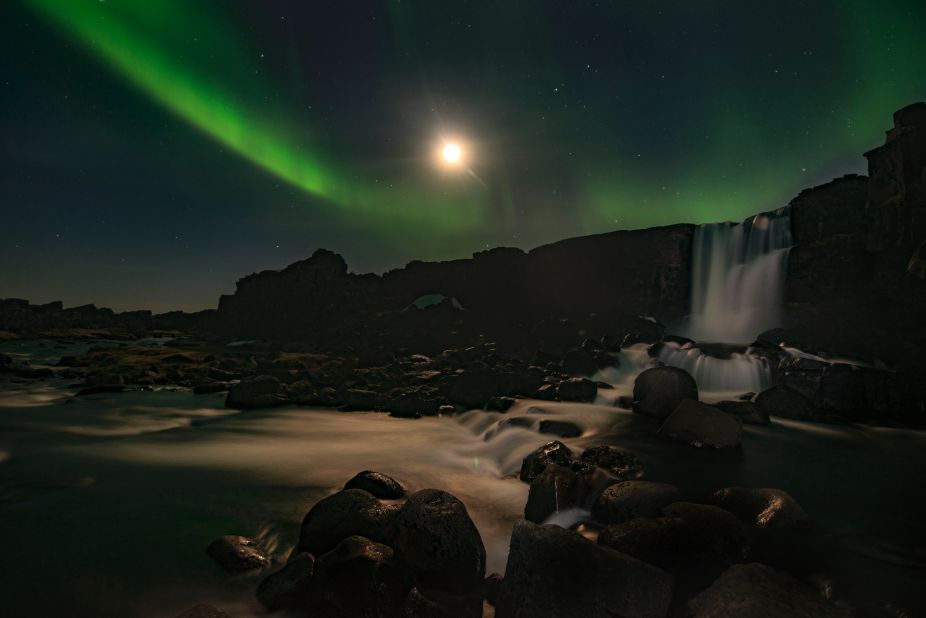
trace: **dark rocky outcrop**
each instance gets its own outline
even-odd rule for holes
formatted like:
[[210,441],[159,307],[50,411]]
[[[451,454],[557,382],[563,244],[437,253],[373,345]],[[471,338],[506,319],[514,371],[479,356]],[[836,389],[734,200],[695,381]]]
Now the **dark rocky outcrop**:
[[733,513],[741,519],[760,528],[802,527],[809,523],[808,516],[793,497],[783,490],[770,488],[729,487],[715,492],[713,498],[716,504]]
[[551,525],[540,525],[520,520],[514,527],[506,569],[496,608],[497,618],[534,618],[538,616],[565,618],[580,616],[587,618],[610,618],[614,616],[629,618],[663,618],[667,613],[672,597],[672,577],[659,569],[604,546],[593,543],[575,532]]
[[225,403],[226,407],[243,409],[252,408],[272,407],[285,404],[287,400],[284,387],[276,377],[268,375],[261,375],[243,381],[232,386],[229,390]]
[[542,523],[555,512],[581,506],[590,488],[584,478],[569,468],[553,464],[549,464],[544,471],[531,482],[528,498],[525,508],[524,517],[527,521]]
[[546,469],[549,464],[555,464],[561,466],[568,466],[572,460],[572,451],[566,445],[559,441],[552,441],[536,449],[523,460],[519,476],[520,480],[530,483]]
[[582,462],[600,468],[618,480],[632,480],[640,478],[643,474],[644,468],[642,464],[634,454],[614,446],[608,445],[601,445],[588,448],[582,454],[580,458]]

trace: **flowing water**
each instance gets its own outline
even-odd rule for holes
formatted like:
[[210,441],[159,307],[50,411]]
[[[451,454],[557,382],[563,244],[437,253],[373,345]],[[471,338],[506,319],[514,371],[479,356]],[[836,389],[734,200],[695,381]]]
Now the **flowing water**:
[[[875,598],[922,595],[915,583],[926,567],[926,547],[920,507],[926,502],[926,490],[918,480],[926,476],[926,434],[917,431],[812,425],[780,420],[768,427],[746,427],[743,448],[734,453],[706,452],[656,439],[653,421],[611,405],[618,396],[629,394],[635,375],[653,362],[642,345],[620,354],[621,367],[600,374],[616,388],[602,389],[595,405],[521,400],[508,414],[474,411],[455,417],[397,419],[381,414],[292,407],[245,412],[224,410],[221,396],[166,390],[70,398],[74,391],[65,382],[0,382],[0,527],[5,565],[2,605],[7,616],[169,616],[197,602],[212,602],[235,617],[263,615],[254,599],[254,589],[266,572],[234,575],[219,570],[203,549],[222,534],[254,535],[279,564],[297,539],[299,523],[309,508],[360,470],[371,469],[395,476],[413,490],[431,487],[446,489],[464,501],[486,544],[490,571],[503,571],[511,527],[522,514],[529,488],[514,477],[525,454],[552,438],[536,432],[539,419],[552,418],[576,423],[583,435],[564,441],[577,451],[598,443],[614,443],[636,453],[646,465],[646,478],[676,483],[698,495],[729,485],[781,487],[791,492],[822,527],[832,533],[845,553],[848,580]],[[33,353],[19,348],[23,358],[49,359],[72,351],[41,345]],[[582,510],[564,514],[562,524],[583,518]],[[529,428],[504,421],[527,416]]]

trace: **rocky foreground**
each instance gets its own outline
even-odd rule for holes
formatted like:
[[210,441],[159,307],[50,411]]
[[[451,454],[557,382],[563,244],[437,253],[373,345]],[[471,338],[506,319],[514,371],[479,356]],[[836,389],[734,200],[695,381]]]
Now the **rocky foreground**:
[[[592,447],[578,456],[555,440],[525,458],[519,478],[531,485],[524,518],[513,526],[505,574],[486,574],[484,544],[462,501],[439,489],[423,489],[410,494],[396,479],[371,471],[360,472],[339,491],[318,502],[307,512],[287,563],[264,578],[255,593],[267,612],[288,609],[295,615],[340,617],[479,618],[490,605],[498,617],[579,617],[750,616],[833,617],[854,615],[851,607],[833,600],[834,586],[816,552],[826,543],[802,508],[784,490],[731,486],[702,497],[670,484],[643,480],[643,465],[632,454],[610,446]],[[267,568],[269,561],[252,538],[228,535],[213,542],[206,550],[225,570],[236,572]],[[569,529],[542,522],[555,511],[579,504],[592,504],[590,519]],[[184,618],[227,616],[214,606],[199,605],[180,615]]]

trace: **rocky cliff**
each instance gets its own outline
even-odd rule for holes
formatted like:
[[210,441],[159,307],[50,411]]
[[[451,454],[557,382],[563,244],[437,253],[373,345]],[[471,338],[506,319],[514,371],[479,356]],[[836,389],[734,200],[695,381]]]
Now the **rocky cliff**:
[[[380,276],[350,274],[342,257],[324,250],[281,271],[268,271],[240,279],[235,294],[220,299],[217,324],[221,331],[238,336],[312,338],[326,345],[352,345],[413,346],[420,349],[436,349],[478,338],[490,339],[512,350],[542,347],[559,348],[557,340],[587,335],[621,334],[639,321],[638,314],[654,313],[668,320],[680,318],[686,312],[690,283],[688,263],[694,226],[678,225],[637,231],[624,231],[564,240],[526,252],[513,248],[499,248],[474,254],[473,258],[441,262],[414,262]],[[424,309],[417,306],[444,299]]]
[[884,145],[867,152],[869,176],[848,176],[803,192],[792,203],[792,230],[796,244],[791,253],[788,287],[787,319],[796,341],[840,353],[880,360],[888,365],[922,374],[922,356],[926,348],[926,328],[923,321],[926,308],[926,272],[923,247],[926,240],[926,102],[905,107],[894,114],[894,127],[888,131]]

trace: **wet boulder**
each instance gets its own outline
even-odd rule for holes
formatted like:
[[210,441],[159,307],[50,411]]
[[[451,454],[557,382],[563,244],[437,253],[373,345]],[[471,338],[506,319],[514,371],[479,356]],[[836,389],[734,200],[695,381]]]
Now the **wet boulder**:
[[320,500],[308,513],[303,520],[300,532],[299,549],[317,556],[329,551],[343,539],[355,534],[377,542],[386,541],[388,527],[397,512],[397,507],[386,506],[370,493],[361,489],[346,489]]
[[391,477],[377,472],[367,470],[359,473],[352,478],[345,484],[344,489],[360,489],[368,492],[377,498],[384,499],[398,499],[404,497],[406,493],[405,488],[397,481]]
[[557,399],[561,401],[586,402],[593,402],[597,395],[597,387],[596,383],[586,378],[570,378],[559,383],[556,392]]
[[531,482],[530,488],[524,514],[525,520],[541,524],[556,512],[581,506],[590,489],[582,476],[568,468],[550,463],[546,469]]
[[681,519],[687,524],[694,545],[697,549],[709,552],[729,562],[735,562],[743,560],[748,556],[751,545],[750,529],[734,515],[728,511],[715,506],[684,502],[678,502],[669,505],[662,510],[667,517]]
[[723,411],[716,407],[685,398],[665,420],[659,430],[660,435],[698,447],[731,448],[739,446],[742,438],[742,421],[737,417]]
[[753,401],[747,400],[739,400],[737,401],[722,401],[716,404],[716,407],[725,412],[738,417],[744,424],[761,425],[767,425],[771,422],[769,416],[759,408],[758,404]]
[[538,428],[539,432],[543,434],[550,434],[565,438],[577,437],[582,434],[582,429],[574,422],[549,419],[545,419],[540,422]]
[[791,495],[781,489],[763,488],[730,487],[718,491],[713,494],[714,503],[731,512],[742,520],[752,524],[758,528],[786,528],[803,527],[809,524],[809,517]]
[[651,368],[644,371],[635,379],[633,394],[635,411],[645,414],[660,417],[667,417],[673,412],[683,400],[688,399],[697,401],[699,397],[697,385],[693,377],[685,371],[678,368],[666,366]]
[[483,408],[487,401],[498,394],[499,387],[497,375],[493,371],[487,369],[470,369],[455,377],[450,388],[450,397],[452,401],[466,408]]
[[514,524],[505,575],[501,585],[495,614],[497,618],[534,618],[538,616],[562,617],[607,618],[618,616],[625,618],[663,618],[667,613],[672,597],[672,577],[659,569],[604,546],[595,544],[575,532],[552,525],[538,525],[524,520]]
[[561,466],[569,466],[572,459],[572,452],[566,445],[559,441],[551,441],[531,453],[523,460],[519,476],[520,480],[529,483],[533,481],[535,477],[542,473],[549,464],[555,464]]
[[658,517],[662,515],[662,509],[670,504],[682,500],[681,490],[673,485],[664,483],[636,480],[638,481],[624,481],[608,486],[598,498],[592,508],[591,513],[593,519],[604,524],[611,524],[623,522],[638,517]]
[[602,469],[612,476],[620,480],[633,480],[642,477],[644,468],[635,455],[631,453],[610,445],[599,445],[587,449],[581,454],[580,461]]
[[687,603],[692,618],[731,618],[737,616],[748,616],[752,618],[778,618],[784,616],[792,618],[850,618],[851,612],[833,605],[808,586],[790,575],[759,563],[732,565],[708,588]]
[[261,604],[269,611],[300,605],[310,592],[315,560],[311,554],[303,552],[294,557],[281,569],[271,574],[260,583],[257,590],[257,597]]
[[694,547],[691,528],[683,519],[676,517],[658,517],[654,518],[636,518],[608,526],[599,534],[598,543],[637,559],[664,569],[670,569],[682,562],[692,554]]
[[776,386],[759,393],[755,400],[760,412],[766,415],[796,420],[813,421],[824,421],[829,418],[824,412],[816,407],[811,400],[801,393],[786,386]]
[[480,586],[485,575],[486,553],[482,540],[463,503],[449,493],[434,489],[425,489],[412,494],[398,512],[392,525],[391,542],[401,560],[411,569],[419,586],[444,590],[455,593],[467,593]]
[[341,541],[330,551],[319,557],[316,562],[312,585],[312,600],[321,605],[320,615],[334,614],[362,618],[389,618],[399,615],[412,583],[411,575],[396,557],[392,548],[360,536],[349,536]]
[[273,407],[285,404],[287,400],[284,386],[275,376],[263,375],[247,379],[230,387],[225,403],[226,408],[248,409],[253,408]]
[[259,548],[255,540],[247,537],[235,535],[226,535],[214,541],[207,547],[206,551],[220,566],[229,571],[245,571],[262,568],[267,565],[269,561]]

